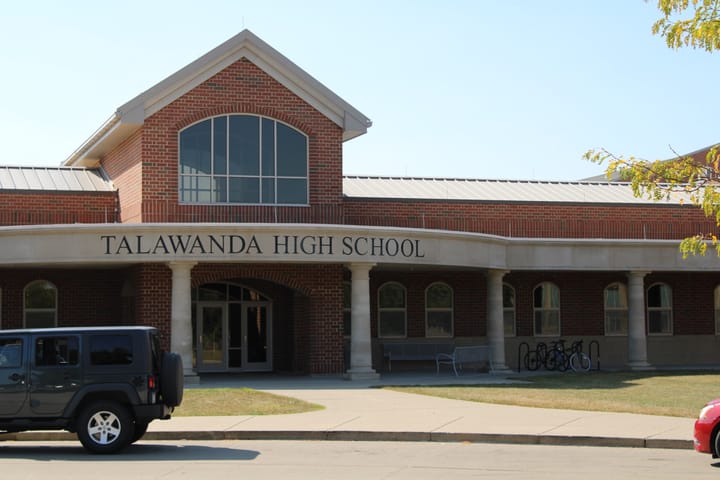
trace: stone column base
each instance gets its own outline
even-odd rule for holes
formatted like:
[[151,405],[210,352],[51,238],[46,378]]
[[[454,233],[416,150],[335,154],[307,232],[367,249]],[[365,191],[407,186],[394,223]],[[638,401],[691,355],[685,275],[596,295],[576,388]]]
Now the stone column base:
[[636,371],[651,371],[656,370],[656,367],[647,362],[632,362],[627,364],[627,365],[631,370]]
[[380,374],[371,369],[367,370],[357,371],[349,370],[343,375],[346,380],[376,380],[380,379]]

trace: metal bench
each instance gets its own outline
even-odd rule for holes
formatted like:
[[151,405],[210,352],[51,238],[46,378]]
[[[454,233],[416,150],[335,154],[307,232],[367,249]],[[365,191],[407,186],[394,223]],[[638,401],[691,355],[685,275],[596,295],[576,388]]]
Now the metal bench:
[[383,344],[383,358],[387,361],[388,371],[392,371],[392,361],[434,361],[439,354],[448,354],[452,353],[454,349],[454,345],[450,343],[409,342],[399,342],[397,343],[387,343]]
[[438,353],[435,358],[436,362],[437,375],[439,373],[441,365],[451,365],[455,376],[459,375],[458,370],[462,370],[464,364],[486,364],[490,372],[494,371],[491,359],[490,350],[488,345],[481,345],[479,346],[466,346],[456,347],[452,353]]

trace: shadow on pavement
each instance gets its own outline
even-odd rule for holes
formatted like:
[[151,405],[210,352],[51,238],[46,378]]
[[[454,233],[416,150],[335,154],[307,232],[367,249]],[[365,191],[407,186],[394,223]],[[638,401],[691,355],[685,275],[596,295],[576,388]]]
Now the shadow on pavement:
[[109,455],[98,455],[89,453],[80,445],[67,445],[67,441],[62,445],[28,445],[24,441],[23,444],[14,443],[10,445],[4,445],[0,442],[0,457],[8,458],[34,460],[40,462],[47,462],[60,459],[74,461],[86,462],[119,461],[169,461],[173,462],[207,460],[243,460],[248,461],[256,459],[261,453],[254,450],[237,449],[199,445],[181,445],[146,443],[142,442],[136,445],[132,445],[118,453]]

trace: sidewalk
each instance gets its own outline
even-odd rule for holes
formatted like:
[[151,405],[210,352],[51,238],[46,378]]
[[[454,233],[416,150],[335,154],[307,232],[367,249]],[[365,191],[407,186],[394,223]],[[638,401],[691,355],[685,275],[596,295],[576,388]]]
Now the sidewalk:
[[[325,406],[324,410],[298,414],[260,416],[174,417],[170,420],[152,422],[144,440],[193,439],[197,440],[246,439],[377,440],[420,441],[459,441],[480,442],[691,449],[694,419],[614,413],[543,409],[485,404],[402,393],[373,387],[385,385],[414,385],[508,383],[504,377],[485,374],[468,374],[457,378],[441,374],[394,374],[384,374],[379,381],[348,381],[338,377],[312,377],[252,376],[203,378],[200,384],[187,388],[246,387],[296,398]],[[46,436],[38,438],[39,432],[17,434],[19,439],[50,439]],[[59,436],[63,432],[49,432]]]

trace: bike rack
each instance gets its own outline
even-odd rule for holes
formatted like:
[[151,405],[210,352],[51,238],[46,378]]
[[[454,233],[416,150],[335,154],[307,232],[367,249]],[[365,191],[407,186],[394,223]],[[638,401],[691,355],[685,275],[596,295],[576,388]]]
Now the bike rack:
[[588,355],[590,359],[591,368],[592,370],[592,365],[594,357],[593,354],[593,346],[597,355],[596,366],[596,370],[600,370],[600,350],[599,341],[594,340],[588,343]]
[[529,343],[525,342],[523,342],[518,345],[518,371],[519,373],[522,369],[524,363],[523,360],[523,348],[525,349],[524,354],[528,354],[530,350]]

